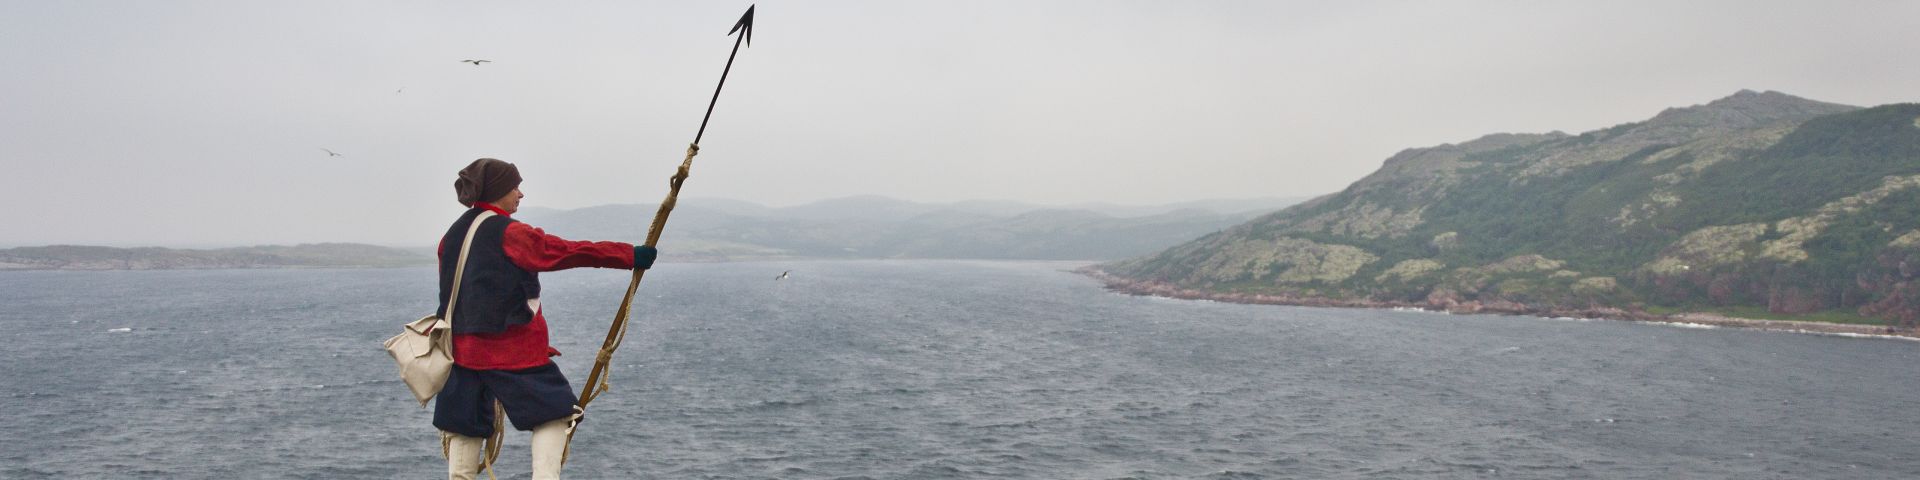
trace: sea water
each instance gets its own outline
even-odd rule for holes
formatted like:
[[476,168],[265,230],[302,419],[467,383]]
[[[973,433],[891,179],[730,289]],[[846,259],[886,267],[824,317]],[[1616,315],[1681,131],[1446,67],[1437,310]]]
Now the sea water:
[[[592,404],[565,471],[570,478],[761,479],[1030,478],[1034,479],[1285,478],[1920,478],[1920,416],[1910,414],[1920,391],[1911,371],[1920,361],[1920,343],[1727,329],[1686,329],[1640,323],[1245,305],[1119,296],[1055,263],[920,261],[820,261],[660,265],[640,288],[630,334],[613,358],[612,389]],[[0,273],[0,478],[438,478],[445,469],[429,410],[416,406],[378,343],[435,306],[432,268]],[[545,305],[563,370],[580,386],[628,281],[624,271],[580,270],[543,274]],[[500,466],[501,478],[527,478],[526,432],[511,432]]]

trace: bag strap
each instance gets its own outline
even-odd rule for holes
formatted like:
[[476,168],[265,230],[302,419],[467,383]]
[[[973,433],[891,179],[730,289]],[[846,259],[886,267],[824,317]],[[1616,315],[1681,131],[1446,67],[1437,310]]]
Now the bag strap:
[[457,303],[465,265],[467,261],[471,244],[478,229],[485,220],[496,214],[490,210],[483,210],[473,221],[464,240],[459,257],[446,311],[443,320],[451,325]]

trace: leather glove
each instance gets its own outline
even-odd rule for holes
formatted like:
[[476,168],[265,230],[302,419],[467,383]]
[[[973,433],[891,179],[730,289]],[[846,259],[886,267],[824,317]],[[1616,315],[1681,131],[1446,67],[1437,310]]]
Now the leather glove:
[[650,269],[654,263],[658,254],[657,249],[644,245],[636,245],[634,248],[634,268],[641,270]]

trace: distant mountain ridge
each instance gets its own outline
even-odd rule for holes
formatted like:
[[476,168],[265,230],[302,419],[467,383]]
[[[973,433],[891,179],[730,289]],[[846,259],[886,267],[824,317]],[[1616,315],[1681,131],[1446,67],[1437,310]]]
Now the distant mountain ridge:
[[[679,200],[662,240],[663,259],[708,260],[779,257],[855,258],[947,258],[1059,260],[1109,260],[1147,253],[1170,244],[1188,240],[1301,201],[1297,198],[1207,200],[1155,206],[1077,205],[1070,209],[1001,201],[970,201],[950,203],[922,203],[877,196],[852,196],[787,207],[768,207],[740,201],[692,198]],[[657,207],[653,205],[607,205],[570,210],[530,209],[515,216],[555,234],[571,238],[634,239],[643,237]]]
[[[692,198],[681,200],[662,239],[663,261],[711,261],[780,258],[902,258],[1108,260],[1147,253],[1170,244],[1195,238],[1299,201],[1286,198],[1208,200],[1156,206],[1085,205],[1086,209],[1064,209],[1001,201],[973,201],[944,204],[912,202],[877,196],[856,196],[791,207],[770,207],[734,200]],[[261,246],[215,249],[134,248],[64,245],[0,249],[0,270],[119,270],[395,266],[434,264],[431,245],[411,250],[359,244],[327,243],[290,246]],[[566,238],[636,242],[643,237],[657,207],[650,205],[606,205],[567,210],[526,207],[514,217]]]
[[1913,327],[1920,320],[1920,170],[1920,104],[1896,104],[1863,109],[1771,92],[1744,91],[1706,104],[1668,109],[1649,119],[1584,133],[1492,134],[1468,142],[1405,150],[1387,159],[1382,168],[1345,189],[1157,253],[1100,266],[1121,288],[1164,289],[1357,305],[1400,305],[1461,311],[1562,312],[1717,308],[1791,314],[1842,312]]

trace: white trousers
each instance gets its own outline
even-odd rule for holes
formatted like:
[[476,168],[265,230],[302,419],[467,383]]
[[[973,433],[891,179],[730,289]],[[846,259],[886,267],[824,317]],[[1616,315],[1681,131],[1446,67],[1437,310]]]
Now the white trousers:
[[[560,480],[567,440],[566,431],[570,418],[563,418],[539,425],[533,431],[531,442],[532,476],[533,480]],[[475,480],[483,467],[483,456],[484,438],[445,433],[449,437],[447,445],[448,475],[449,480]]]

